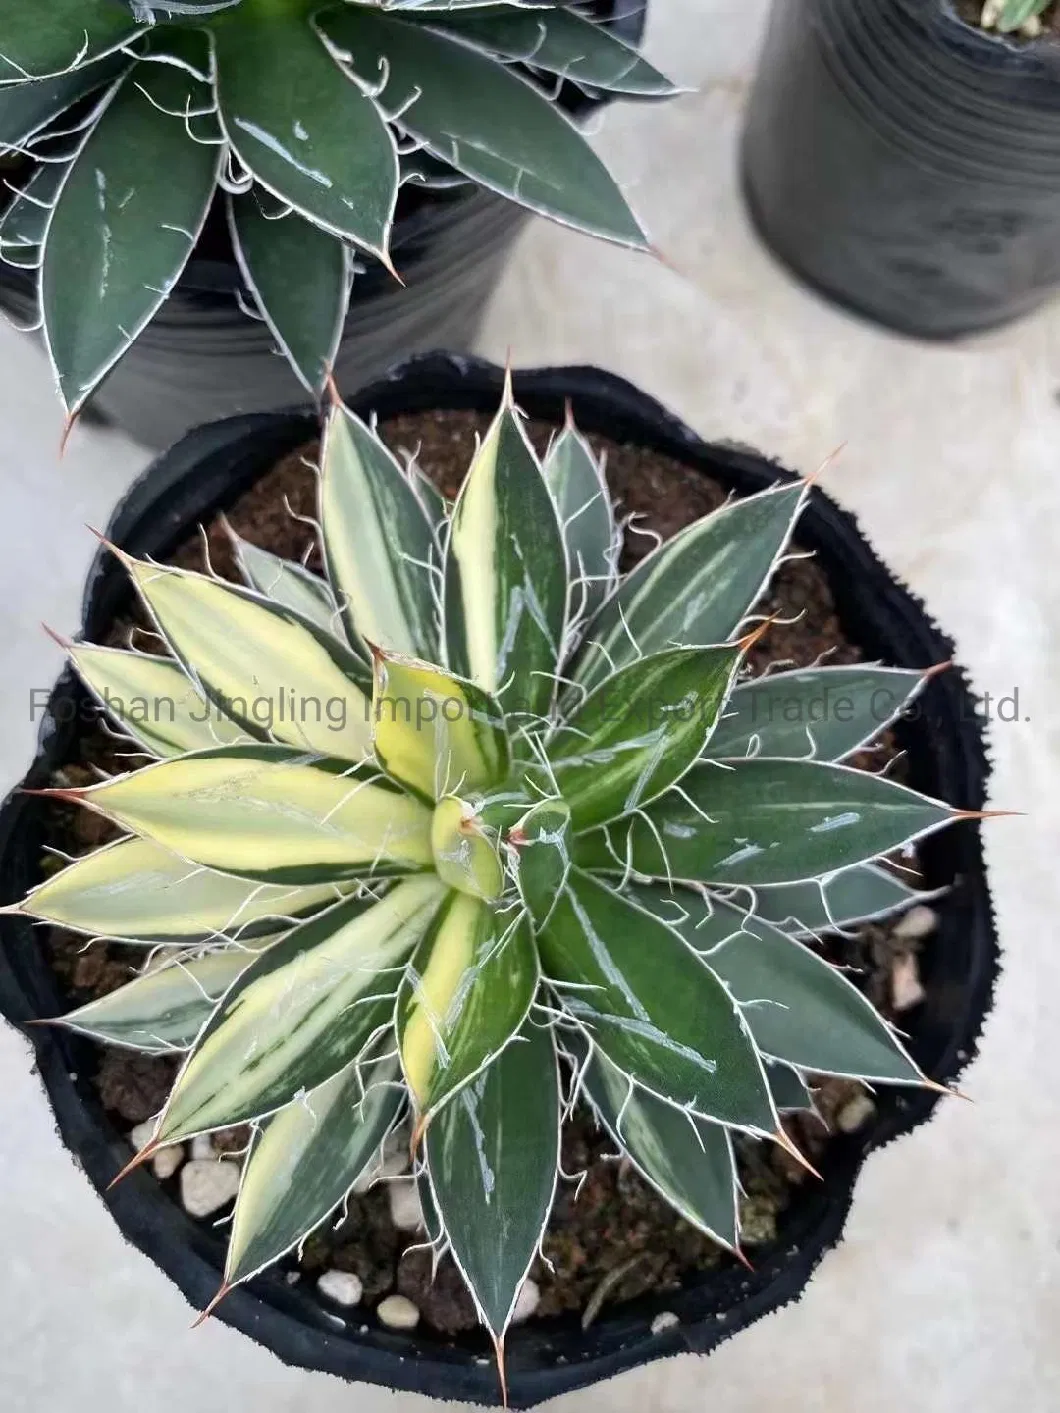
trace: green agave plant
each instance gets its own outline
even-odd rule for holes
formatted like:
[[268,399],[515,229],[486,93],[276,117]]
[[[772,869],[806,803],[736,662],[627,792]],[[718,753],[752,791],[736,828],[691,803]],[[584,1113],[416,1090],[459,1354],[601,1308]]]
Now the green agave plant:
[[[629,46],[579,11],[528,0],[45,0],[5,0],[0,21],[0,158],[24,153],[35,165],[0,224],[0,258],[39,271],[39,314],[63,401],[74,416],[157,312],[191,255],[219,192],[245,284],[283,352],[308,390],[318,394],[338,346],[358,252],[390,264],[389,248],[399,187],[406,180],[446,186],[469,180],[579,230],[643,249],[647,239],[614,180],[547,89],[563,80],[632,98],[668,96],[673,87]],[[530,64],[547,82],[535,86],[514,65]]]
[[[762,629],[739,636],[788,545],[809,485],[784,482],[693,523],[620,580],[617,524],[600,464],[571,422],[538,460],[509,390],[451,506],[413,463],[401,466],[370,427],[338,405],[327,420],[318,486],[325,579],[236,539],[245,585],[121,556],[171,657],[74,644],[69,654],[88,687],[152,763],[83,789],[42,792],[96,810],[129,833],[43,881],[12,911],[87,934],[144,945],[152,958],[140,977],[64,1017],[64,1025],[109,1043],[186,1056],[141,1162],[162,1146],[235,1124],[254,1126],[230,1237],[222,1294],[290,1251],[340,1206],[397,1124],[410,1120],[432,1235],[449,1247],[498,1350],[547,1223],[557,1181],[561,1119],[576,1097],[586,1099],[619,1148],[685,1219],[736,1253],[740,1240],[733,1133],[789,1145],[780,1115],[813,1105],[807,1075],[845,1075],[873,1083],[934,1087],[859,990],[810,945],[817,932],[896,912],[918,896],[876,859],[967,815],[845,761],[913,699],[931,674],[869,666],[817,668],[743,680],[748,650]],[[840,694],[848,709],[815,719],[822,693]]]
[[1039,18],[1053,4],[1055,0],[984,0],[980,22],[984,28],[996,28],[1003,33],[1010,33],[1025,28],[1031,35],[1040,29]]

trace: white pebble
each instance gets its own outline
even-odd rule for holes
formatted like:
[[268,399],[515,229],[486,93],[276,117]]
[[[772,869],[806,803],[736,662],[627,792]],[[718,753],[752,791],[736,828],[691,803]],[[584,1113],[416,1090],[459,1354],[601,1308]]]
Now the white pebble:
[[852,1133],[861,1128],[876,1112],[874,1102],[865,1094],[858,1094],[847,1102],[839,1111],[836,1116],[836,1123],[839,1129],[846,1133]]
[[201,1161],[215,1158],[217,1154],[209,1134],[200,1134],[192,1138],[190,1143],[191,1159]]
[[407,1125],[401,1125],[387,1136],[384,1142],[381,1159],[377,1156],[352,1186],[355,1195],[363,1195],[380,1179],[401,1177],[407,1172],[411,1164],[410,1150],[411,1134]]
[[540,1302],[540,1290],[534,1279],[526,1278],[518,1294],[512,1314],[512,1322],[516,1324],[524,1322],[532,1316],[536,1311]]
[[233,1163],[211,1159],[207,1160],[193,1160],[186,1164],[181,1173],[181,1196],[184,1207],[193,1217],[206,1217],[222,1208],[236,1196],[240,1182],[240,1169]]
[[151,1118],[137,1125],[131,1130],[128,1136],[128,1141],[136,1152],[142,1151],[152,1139],[157,1125],[157,1119]]
[[412,1301],[401,1295],[391,1295],[382,1300],[375,1311],[380,1322],[386,1327],[397,1330],[412,1330],[418,1325],[420,1318],[420,1311]]
[[393,1224],[400,1231],[419,1231],[424,1225],[424,1216],[416,1180],[401,1178],[388,1182],[388,1190],[390,1213]]
[[183,1145],[176,1144],[161,1148],[151,1161],[152,1170],[159,1180],[165,1180],[173,1176],[183,1163],[185,1155]]
[[657,1315],[651,1323],[651,1334],[657,1335],[676,1327],[680,1324],[679,1318],[673,1311],[664,1311]]
[[925,905],[921,904],[915,906],[899,919],[893,929],[893,936],[903,940],[920,940],[934,932],[938,925],[938,916],[935,910]]
[[897,958],[893,963],[891,977],[891,989],[893,1009],[897,1012],[903,1012],[919,1004],[924,998],[926,993],[920,981],[917,957],[911,953]]
[[325,1272],[317,1281],[317,1288],[322,1295],[340,1305],[349,1307],[359,1305],[363,1295],[363,1286],[361,1281],[355,1274],[333,1269]]

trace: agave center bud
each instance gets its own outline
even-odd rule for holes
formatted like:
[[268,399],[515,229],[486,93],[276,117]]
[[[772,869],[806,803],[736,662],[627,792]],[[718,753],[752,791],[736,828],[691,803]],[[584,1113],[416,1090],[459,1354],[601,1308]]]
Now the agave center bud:
[[521,897],[536,926],[544,926],[566,882],[571,862],[571,812],[565,801],[558,797],[541,801],[528,811],[508,833],[507,842],[516,859],[516,878]]
[[456,796],[447,796],[437,803],[432,819],[431,838],[436,873],[446,885],[466,894],[488,901],[498,900],[503,892],[504,873],[495,838],[485,827],[471,806]]

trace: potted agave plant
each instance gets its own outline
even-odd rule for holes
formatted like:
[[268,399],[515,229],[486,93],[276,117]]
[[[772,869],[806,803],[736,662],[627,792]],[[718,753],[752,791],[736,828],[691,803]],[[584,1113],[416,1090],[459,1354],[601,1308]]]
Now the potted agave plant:
[[[196,1303],[299,1365],[449,1397],[524,1406],[662,1354],[712,1346],[797,1294],[841,1230],[859,1167],[870,1149],[923,1121],[973,1050],[997,963],[978,832],[986,769],[979,725],[946,641],[820,490],[748,453],[705,445],[627,384],[586,369],[519,375],[436,355],[401,367],[348,408],[332,405],[318,452],[314,418],[299,413],[238,419],[195,433],[151,470],[118,510],[88,589],[85,628],[50,704],[37,763],[0,820],[4,887],[0,1001],[31,1038],[63,1134],[125,1231]],[[193,569],[196,524],[206,528],[207,570]],[[228,1237],[201,1221],[235,1203]],[[777,657],[803,661],[792,671],[763,672]]]
[[190,427],[225,415],[292,404],[321,391],[328,368],[345,390],[361,385],[411,349],[469,344],[507,251],[528,210],[631,248],[647,247],[642,227],[575,123],[615,96],[658,98],[674,90],[633,48],[642,33],[646,0],[603,0],[578,10],[511,0],[156,0],[10,0],[0,18],[0,155],[8,189],[0,232],[0,304],[26,325],[40,328],[70,418],[88,403],[149,446],[166,447]]
[[1038,307],[1060,284],[1060,9],[1052,0],[779,0],[774,4],[747,117],[744,145],[744,186],[754,220],[770,247],[803,279],[846,306],[905,333],[932,338],[951,338],[1006,322]]

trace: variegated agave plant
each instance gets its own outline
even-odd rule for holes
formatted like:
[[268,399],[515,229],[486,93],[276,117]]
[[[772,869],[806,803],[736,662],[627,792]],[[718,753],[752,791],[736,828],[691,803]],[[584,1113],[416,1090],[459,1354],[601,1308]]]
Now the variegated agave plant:
[[[627,45],[578,10],[528,0],[4,0],[0,22],[0,156],[25,153],[37,166],[0,225],[0,258],[39,271],[40,318],[65,406],[74,415],[159,309],[188,261],[219,188],[245,284],[284,353],[309,391],[320,392],[343,327],[357,252],[388,262],[398,188],[404,180],[446,186],[469,180],[572,227],[636,247],[646,246],[645,235],[610,174],[547,90],[563,81],[625,96],[658,97],[674,89]],[[546,81],[536,86],[516,73],[514,63],[530,64]]]
[[[681,532],[621,581],[616,568],[619,534],[600,464],[571,423],[539,462],[508,392],[452,506],[414,466],[400,466],[371,428],[338,406],[328,420],[318,483],[326,580],[238,540],[247,587],[121,556],[172,657],[73,644],[70,655],[85,682],[154,762],[84,789],[44,792],[98,811],[130,833],[43,881],[14,910],[94,936],[141,943],[152,952],[143,976],[65,1017],[65,1025],[110,1043],[187,1055],[142,1160],[161,1146],[238,1123],[255,1129],[233,1222],[222,1294],[290,1251],[337,1208],[397,1124],[409,1118],[435,1238],[449,1246],[498,1348],[550,1215],[564,1106],[583,1095],[624,1153],[689,1222],[739,1251],[733,1132],[790,1145],[780,1115],[811,1104],[807,1075],[853,1076],[875,1084],[932,1085],[850,979],[807,944],[817,932],[898,911],[917,895],[875,859],[963,816],[946,805],[842,762],[917,694],[929,674],[870,667],[821,668],[740,680],[755,632],[739,636],[784,552],[809,489],[798,481],[729,504]],[[828,694],[848,707],[823,715],[812,707]]]

